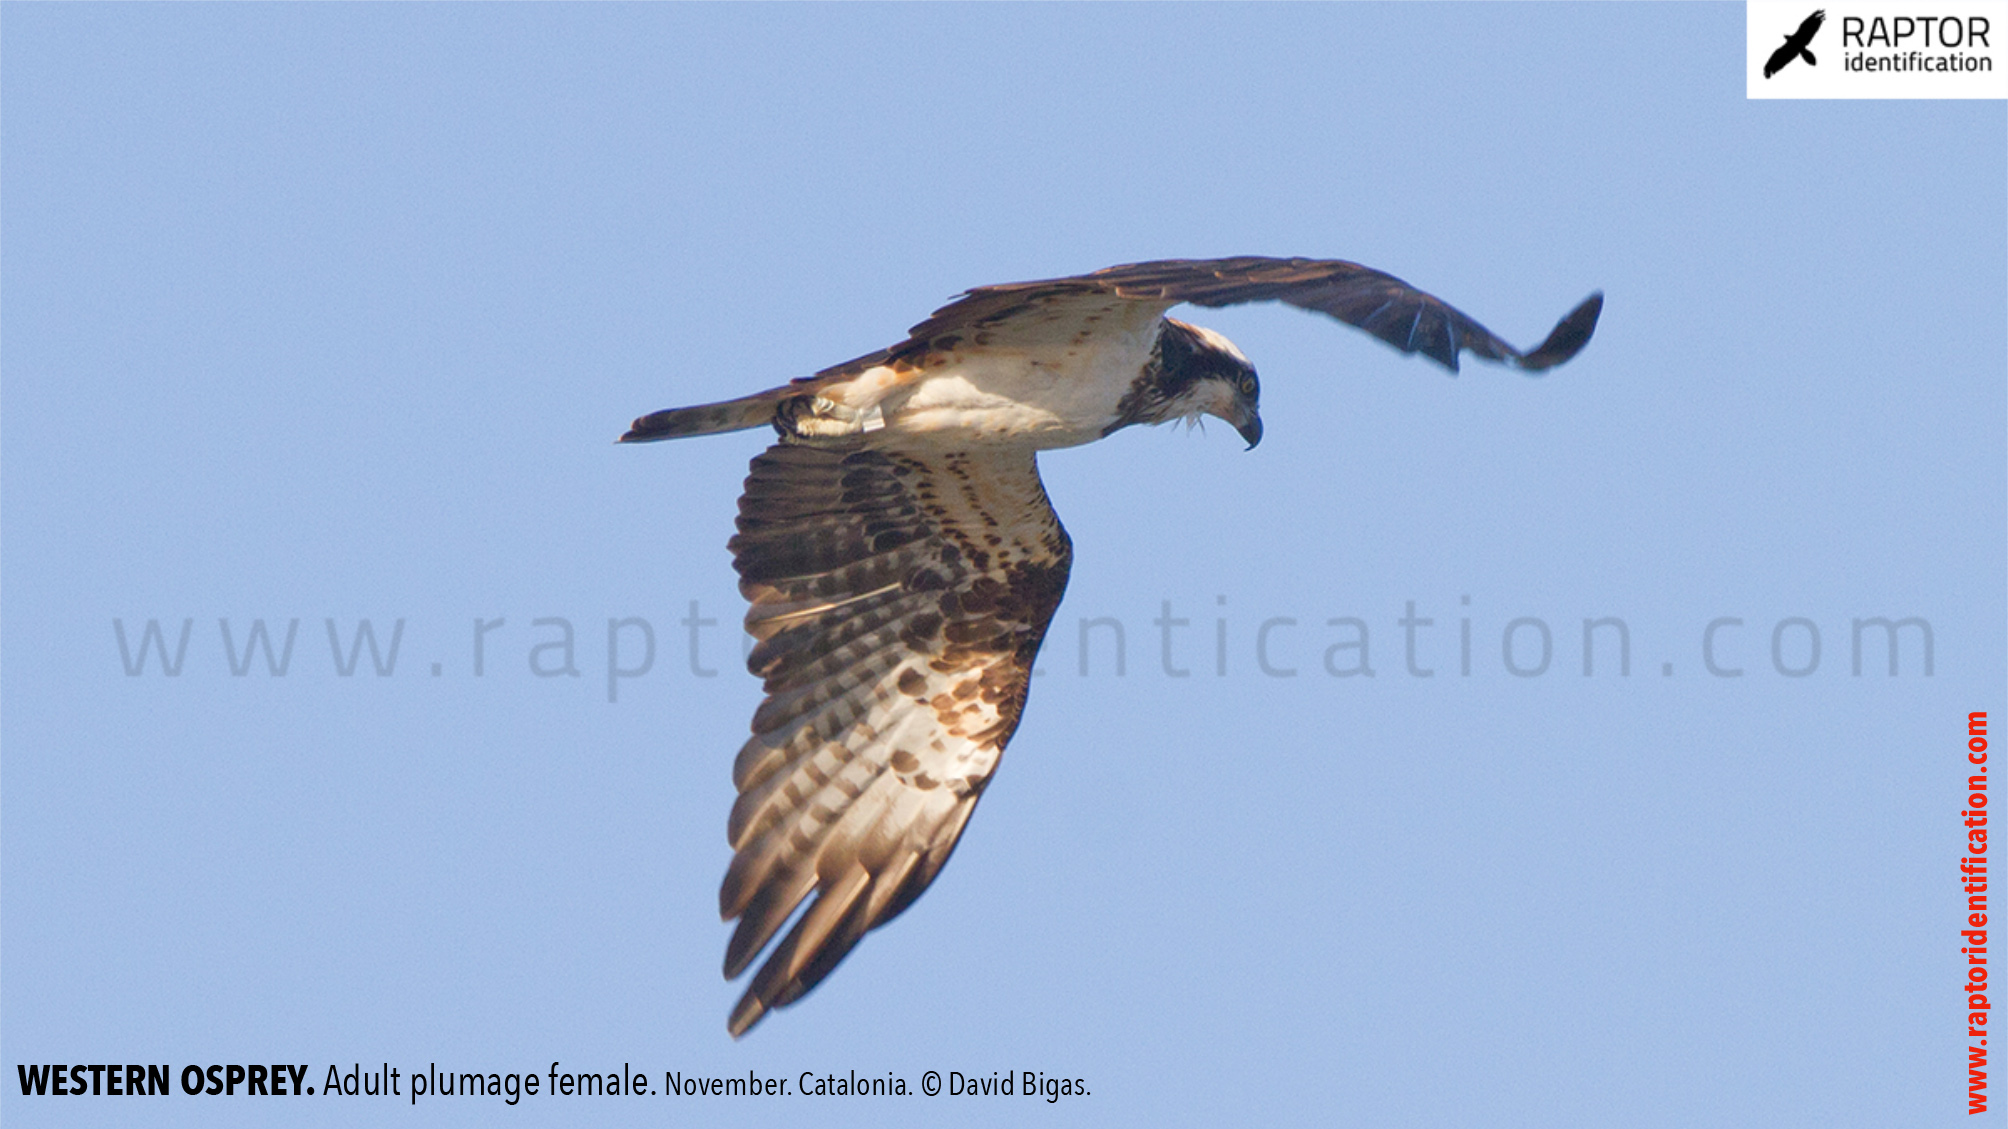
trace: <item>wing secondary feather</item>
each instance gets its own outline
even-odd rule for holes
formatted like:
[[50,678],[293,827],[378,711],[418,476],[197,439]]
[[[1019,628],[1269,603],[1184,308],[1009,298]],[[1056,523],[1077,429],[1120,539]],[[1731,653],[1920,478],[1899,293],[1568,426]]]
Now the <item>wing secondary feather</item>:
[[748,661],[768,692],[733,770],[739,794],[727,827],[735,855],[720,890],[721,915],[738,921],[724,960],[728,979],[743,972],[806,901],[792,928],[767,957],[731,1015],[728,1028],[737,1037],[772,1009],[802,997],[836,966],[866,932],[894,918],[928,887],[951,853],[1023,712],[1033,658],[1066,584],[1071,547],[1045,496],[1029,449],[909,453],[844,443],[781,442],[753,460],[731,549],[748,600],[747,629],[758,641]]
[[1525,352],[1509,344],[1460,310],[1390,274],[1348,261],[1246,256],[1207,260],[1165,260],[1122,265],[1075,277],[975,288],[914,327],[907,342],[890,350],[892,354],[1026,316],[1044,306],[1058,305],[1093,313],[1120,300],[1138,304],[1151,318],[1180,303],[1212,307],[1274,300],[1323,314],[1362,329],[1404,352],[1419,353],[1456,372],[1462,351],[1532,372],[1544,370],[1571,359],[1591,338],[1602,306],[1602,292],[1594,293],[1562,319],[1540,344]]

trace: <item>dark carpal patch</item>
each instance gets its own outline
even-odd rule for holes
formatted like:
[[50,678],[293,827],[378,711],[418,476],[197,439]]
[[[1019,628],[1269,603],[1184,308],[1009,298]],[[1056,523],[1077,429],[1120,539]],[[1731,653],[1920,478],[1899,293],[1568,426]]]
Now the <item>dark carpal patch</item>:
[[[768,954],[727,1022],[735,1036],[819,983],[867,931],[892,919],[923,892],[946,862],[1024,710],[1034,658],[1065,588],[1072,549],[1041,487],[1031,447],[1139,424],[1217,415],[1254,446],[1263,435],[1254,370],[1224,339],[1165,316],[1182,301],[1210,307],[1274,300],[1329,316],[1455,372],[1464,353],[1538,373],[1570,360],[1592,338],[1604,301],[1593,292],[1530,350],[1518,350],[1451,305],[1384,272],[1339,259],[1246,257],[1130,263],[1080,275],[974,288],[931,313],[900,342],[749,397],[641,416],[621,440],[638,442],[772,425],[783,440],[753,461],[731,546],[755,644],[747,660],[767,691],[732,769],[737,797],[726,825],[734,854],[720,889],[721,914],[738,922],[724,957],[729,978]],[[999,423],[921,430],[900,412],[932,378],[992,371],[1023,401]],[[1155,324],[1153,348],[1135,375],[1136,337]]]

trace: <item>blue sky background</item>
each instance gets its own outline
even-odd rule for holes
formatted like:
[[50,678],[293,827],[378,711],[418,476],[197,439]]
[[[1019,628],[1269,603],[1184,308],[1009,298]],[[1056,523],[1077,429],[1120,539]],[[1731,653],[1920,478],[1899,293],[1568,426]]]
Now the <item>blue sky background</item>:
[[[1741,7],[8,6],[2,15],[0,707],[0,1108],[9,1124],[494,1124],[495,1099],[20,1099],[18,1062],[306,1062],[490,1071],[664,1069],[718,1075],[1033,1071],[1087,1082],[1071,1099],[534,1099],[506,1115],[521,1123],[1205,1123],[1253,1113],[1289,1124],[1837,1127],[1965,1124],[1961,855],[1966,712],[2003,709],[2008,287],[2008,121],[1996,103],[1746,102]],[[1351,257],[1428,287],[1523,346],[1595,287],[1609,295],[1598,337],[1575,362],[1538,380],[1474,362],[1456,379],[1340,326],[1277,306],[1198,312],[1262,369],[1268,437],[1249,454],[1227,429],[1138,431],[1041,461],[1077,555],[1023,727],[954,860],[931,891],[809,998],[733,1044],[716,905],[730,773],[758,688],[739,668],[727,535],[756,433],[628,450],[610,442],[637,413],[748,392],[882,346],[961,288],[1147,259],[1251,253]],[[127,675],[117,633],[193,621],[180,673]],[[218,619],[241,649],[253,619],[298,632],[288,673],[230,673]],[[392,674],[338,674],[326,621],[349,643],[361,617],[400,644]],[[1892,678],[1876,630],[1851,674],[1854,618],[1927,619],[1933,673],[1912,630]],[[654,665],[609,693],[609,619],[652,627]],[[1366,622],[1372,677],[1327,674],[1351,616]],[[1585,677],[1582,621],[1614,615],[1631,633],[1628,677],[1609,628]],[[1125,673],[1103,628],[1081,674],[1080,621],[1123,623]],[[642,667],[642,629],[625,628],[614,661]],[[473,624],[498,619],[476,677]]]

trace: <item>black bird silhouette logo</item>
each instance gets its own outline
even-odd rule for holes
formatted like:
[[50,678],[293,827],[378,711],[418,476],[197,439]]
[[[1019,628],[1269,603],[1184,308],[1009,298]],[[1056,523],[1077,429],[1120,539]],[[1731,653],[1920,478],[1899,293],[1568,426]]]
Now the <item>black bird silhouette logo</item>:
[[1817,60],[1808,47],[1823,24],[1826,14],[1824,10],[1816,10],[1802,22],[1796,31],[1785,38],[1785,42],[1770,55],[1762,73],[1767,80],[1798,57],[1803,57],[1809,66],[1817,65]]

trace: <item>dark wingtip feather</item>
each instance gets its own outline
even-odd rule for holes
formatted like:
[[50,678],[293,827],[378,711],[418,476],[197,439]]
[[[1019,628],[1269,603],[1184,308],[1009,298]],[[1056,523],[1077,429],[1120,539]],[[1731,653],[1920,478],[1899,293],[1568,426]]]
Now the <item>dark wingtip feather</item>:
[[1563,318],[1536,348],[1522,355],[1516,363],[1519,368],[1532,372],[1539,372],[1567,362],[1587,344],[1595,330],[1603,304],[1603,293],[1598,290]]
[[756,994],[749,990],[739,1000],[730,1014],[727,1025],[729,1034],[736,1040],[740,1038],[763,1018],[767,1011],[767,1006]]

